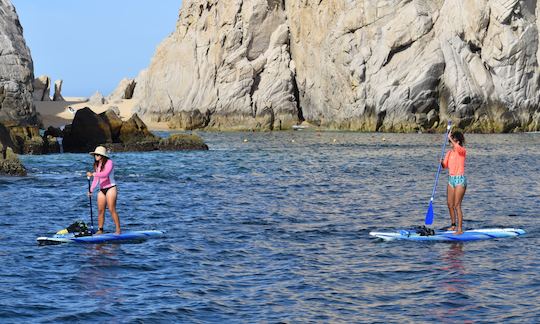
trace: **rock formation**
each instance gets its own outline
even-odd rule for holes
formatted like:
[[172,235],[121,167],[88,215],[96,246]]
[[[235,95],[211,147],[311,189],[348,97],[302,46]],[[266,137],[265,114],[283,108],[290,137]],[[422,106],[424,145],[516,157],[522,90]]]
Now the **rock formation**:
[[53,101],[65,101],[61,93],[63,81],[61,80],[56,80],[54,86],[54,92]]
[[161,44],[145,76],[139,76],[134,98],[140,100],[139,111],[155,120],[166,121],[183,128],[196,128],[205,127],[221,129],[275,129],[280,127],[290,127],[298,121],[298,105],[295,98],[294,73],[289,50],[289,32],[286,15],[282,1],[186,1],[175,32]]
[[26,176],[27,172],[25,168],[20,161],[17,156],[13,151],[11,147],[4,147],[0,142],[0,175],[17,176]]
[[134,142],[152,140],[156,138],[148,129],[144,122],[139,118],[137,114],[134,114],[130,119],[122,123],[119,132],[119,142],[124,143],[130,143]]
[[[112,108],[103,113],[99,114],[94,113],[90,108],[84,108],[77,111],[72,124],[67,126],[62,133],[63,135],[63,144],[64,152],[90,152],[98,145],[104,145],[113,151],[147,151],[160,150],[209,149],[199,136],[195,142],[195,137],[174,137],[167,139],[162,139],[150,132],[142,120],[135,113],[128,121],[122,121]],[[59,130],[49,129],[46,135],[57,136]]]
[[420,0],[292,1],[270,0],[185,0],[175,31],[160,45],[148,69],[139,74],[134,98],[138,100],[138,111],[156,121],[167,121],[176,128],[261,129],[287,128],[303,120],[327,128],[376,131],[412,131],[442,128],[447,119],[451,119],[460,127],[468,131],[499,132],[538,130],[540,123],[539,36],[540,12],[535,0],[479,0],[470,2],[458,0]]
[[51,100],[50,95],[50,85],[51,81],[49,77],[44,75],[34,79],[33,84],[34,89],[33,96],[33,100],[36,101],[49,101]]
[[108,96],[107,100],[110,102],[118,102],[123,99],[132,99],[136,85],[136,81],[132,79],[122,79],[116,89]]
[[23,31],[14,7],[9,0],[0,0],[0,113],[0,122],[7,126],[26,124],[37,124],[37,118],[32,98],[33,64],[30,52],[23,37]]
[[199,136],[192,134],[171,134],[168,138],[160,139],[156,149],[163,151],[193,150],[208,150],[208,146],[204,142]]
[[22,176],[26,175],[26,170],[12,149],[15,147],[12,136],[8,128],[0,124],[0,175],[5,175]]
[[72,124],[64,129],[64,137],[63,144],[65,152],[89,152],[99,144],[108,143],[112,142],[111,130],[109,124],[99,115],[95,113],[89,108],[78,109],[75,115]]
[[91,105],[103,105],[108,103],[107,99],[98,91],[96,91],[96,93],[90,97],[88,103]]
[[109,108],[108,110],[98,115],[109,125],[111,133],[111,141],[115,142],[119,142],[120,140],[120,131],[122,127],[123,123],[123,122],[119,116],[119,113],[117,112],[113,109]]
[[44,141],[39,132],[39,128],[36,126],[29,125],[27,126],[22,126],[10,127],[10,131],[15,144],[14,151],[19,154],[44,154]]

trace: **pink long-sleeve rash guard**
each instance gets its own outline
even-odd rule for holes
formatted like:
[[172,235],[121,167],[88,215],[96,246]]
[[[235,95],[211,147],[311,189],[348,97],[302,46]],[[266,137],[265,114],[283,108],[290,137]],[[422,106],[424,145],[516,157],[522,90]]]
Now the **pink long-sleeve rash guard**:
[[[115,186],[114,173],[114,165],[112,160],[108,160],[105,165],[104,169],[102,171],[98,171],[94,172],[93,177],[93,181],[91,187],[91,192],[93,192],[96,187],[99,183],[100,189],[104,189],[109,188]],[[97,170],[101,169],[101,164],[99,164]]]

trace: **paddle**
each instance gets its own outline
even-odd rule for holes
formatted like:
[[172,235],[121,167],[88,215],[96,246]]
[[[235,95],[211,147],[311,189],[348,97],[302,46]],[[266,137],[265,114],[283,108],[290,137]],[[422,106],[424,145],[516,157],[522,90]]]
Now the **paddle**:
[[442,160],[444,156],[446,144],[448,141],[448,134],[451,128],[451,121],[448,121],[448,123],[441,154],[441,158],[439,160],[439,164],[437,172],[434,186],[429,204],[429,205],[425,218],[425,225],[430,225],[433,223],[434,215],[433,206],[433,202],[436,191],[437,186],[440,172],[442,167],[440,160]]
[[[92,236],[94,232],[93,223],[93,218],[92,201],[92,197],[93,196],[89,195],[90,212],[91,220],[91,226],[90,231]],[[88,192],[90,192],[91,188],[90,176],[87,177],[88,183]]]

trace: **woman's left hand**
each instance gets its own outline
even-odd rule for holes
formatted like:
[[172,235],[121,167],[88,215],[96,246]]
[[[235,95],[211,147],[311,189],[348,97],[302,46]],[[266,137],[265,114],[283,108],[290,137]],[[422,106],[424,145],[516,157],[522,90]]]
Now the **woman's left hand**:
[[94,173],[90,172],[85,173],[87,174],[87,177],[91,177],[94,175],[92,174]]

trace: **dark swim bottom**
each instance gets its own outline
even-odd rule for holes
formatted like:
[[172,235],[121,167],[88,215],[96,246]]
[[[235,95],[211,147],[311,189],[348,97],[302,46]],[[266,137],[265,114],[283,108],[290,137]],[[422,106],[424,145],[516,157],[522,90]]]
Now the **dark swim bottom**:
[[106,195],[108,190],[117,186],[115,185],[107,188],[100,189],[101,192],[105,195]]

